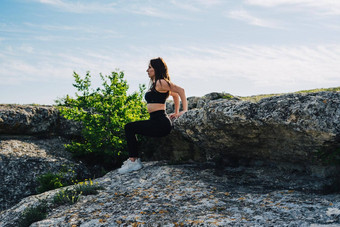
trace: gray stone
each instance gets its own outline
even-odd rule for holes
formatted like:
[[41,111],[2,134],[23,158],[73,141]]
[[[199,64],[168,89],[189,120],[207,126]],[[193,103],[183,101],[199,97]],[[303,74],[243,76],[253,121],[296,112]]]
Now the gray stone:
[[23,105],[12,105],[0,104],[0,134],[7,135],[33,135],[45,137],[53,136],[74,137],[80,137],[81,128],[79,123],[74,122],[67,120],[59,114],[58,108],[54,106]]
[[[106,188],[97,196],[83,197],[76,205],[53,208],[46,219],[31,226],[62,226],[74,224],[85,226],[108,226],[131,225],[138,222],[149,224],[173,226],[182,223],[186,225],[234,225],[257,226],[269,225],[290,226],[331,225],[339,223],[339,195],[335,194],[326,195],[316,194],[334,183],[330,177],[337,177],[339,173],[339,166],[326,164],[316,157],[319,152],[333,152],[340,147],[340,92],[321,92],[306,94],[290,94],[263,99],[256,103],[243,101],[227,94],[211,93],[201,98],[189,97],[189,111],[174,121],[174,129],[170,135],[164,138],[145,138],[141,148],[143,160],[170,160],[165,164],[161,162],[148,162],[142,171],[121,176],[114,171],[96,181]],[[56,107],[34,106],[0,105],[0,134],[11,135],[7,138],[3,137],[0,142],[0,179],[3,183],[0,200],[3,209],[14,206],[0,213],[0,226],[14,226],[23,210],[29,206],[36,205],[39,199],[51,199],[57,190],[25,198],[15,206],[17,201],[33,193],[35,177],[49,170],[58,171],[63,164],[74,164],[86,172],[86,168],[68,158],[69,154],[60,148],[65,141],[57,136],[70,137],[79,135],[79,126],[60,117]],[[44,140],[23,137],[13,138],[13,135],[24,135],[47,136]],[[175,166],[169,165],[194,161],[201,163]],[[167,113],[173,112],[173,103],[169,102],[167,106]],[[211,161],[213,168],[204,166]]]
[[[188,160],[188,159],[209,161],[213,160],[229,162],[232,158],[254,161],[258,160],[273,163],[283,164],[286,168],[300,169],[314,174],[327,176],[339,173],[339,168],[330,167],[322,163],[318,156],[318,152],[334,152],[340,148],[340,92],[320,92],[319,93],[297,94],[289,94],[263,99],[256,103],[246,101],[218,99],[206,102],[202,108],[196,108],[189,111],[174,121],[174,131],[168,136],[161,139],[149,139],[147,149],[151,148],[153,155],[146,155],[149,160],[156,160],[162,156],[176,160]],[[166,146],[171,147],[169,151]],[[142,151],[147,154],[147,151]]]
[[254,167],[245,167],[217,169],[212,165],[194,164],[171,165],[165,162],[146,162],[144,168],[139,171],[121,175],[115,170],[110,172],[103,177],[97,179],[93,182],[105,188],[97,195],[81,196],[80,201],[73,205],[53,206],[53,197],[60,189],[25,198],[21,202],[9,209],[0,213],[0,226],[8,227],[15,226],[23,211],[28,207],[36,206],[40,200],[47,200],[50,207],[47,218],[31,225],[32,227],[41,226],[178,226],[313,226],[331,225],[340,225],[340,194],[334,194],[324,195],[311,192],[311,188],[315,187],[315,182],[323,179],[305,176],[292,172],[289,176],[283,173],[280,169],[273,167],[267,169]]
[[[207,94],[202,97],[198,97],[194,96],[190,97],[187,98],[188,104],[188,108],[189,110],[197,108],[201,108],[208,102],[214,100],[240,100],[239,98],[228,93],[221,93],[214,92]],[[174,104],[171,100],[166,103],[166,108],[168,113],[170,113],[174,112]],[[182,106],[180,102],[180,110],[182,110]]]
[[48,172],[55,173],[53,174],[60,173],[62,169],[70,170],[70,169],[75,171],[74,175],[82,178],[86,178],[92,175],[85,165],[82,164],[73,160],[69,152],[66,151],[64,145],[67,141],[61,138],[43,139],[43,140],[32,137],[18,137],[16,138],[0,137],[0,180],[1,184],[0,191],[0,211],[6,209],[20,201],[21,199],[33,194],[36,194],[38,186],[37,177]]

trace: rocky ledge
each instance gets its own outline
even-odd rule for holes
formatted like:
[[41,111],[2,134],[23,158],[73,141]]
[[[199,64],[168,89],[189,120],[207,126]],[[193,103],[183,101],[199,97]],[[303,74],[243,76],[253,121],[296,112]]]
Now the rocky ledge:
[[0,179],[1,183],[0,190],[0,211],[6,209],[20,201],[21,199],[33,194],[36,194],[38,185],[37,178],[41,175],[50,172],[55,174],[60,173],[61,169],[73,170],[75,175],[80,178],[87,178],[91,176],[90,171],[85,165],[72,159],[71,154],[65,150],[64,144],[68,142],[64,139],[60,138],[40,139],[33,137],[26,136],[14,137],[0,136]]
[[147,162],[142,170],[124,175],[120,175],[115,171],[110,172],[104,176],[94,181],[104,188],[96,195],[82,196],[79,202],[72,205],[52,207],[52,198],[60,189],[29,197],[24,199],[16,205],[0,214],[0,226],[8,227],[15,226],[24,209],[37,205],[39,201],[46,199],[51,206],[46,219],[42,220],[30,226],[79,226],[83,227],[96,226],[330,226],[340,226],[340,194],[323,195],[314,193],[309,190],[313,186],[315,179],[294,173],[287,175],[275,167],[267,169],[253,167],[223,168],[216,169],[212,164],[189,164],[173,165],[163,162]]
[[[339,161],[340,143],[340,92],[320,92],[306,94],[290,94],[262,99],[258,102],[243,101],[228,95],[213,93],[202,98],[190,98],[190,110],[174,122],[174,129],[170,135],[164,138],[148,139],[142,146],[142,158],[149,161],[141,171],[121,176],[115,170],[95,181],[104,187],[98,195],[84,196],[75,205],[50,208],[47,219],[32,225],[34,226],[122,226],[140,224],[147,226],[205,225],[238,226],[297,226],[338,225],[340,212],[339,194],[322,194],[324,188],[335,186],[339,187],[339,165],[327,163],[318,156],[320,152],[334,158],[329,161]],[[55,137],[59,135],[65,138],[79,136],[79,126],[60,117],[56,107],[0,105],[0,179],[3,183],[1,189],[1,209],[7,208],[26,196],[34,193],[36,177],[49,170],[58,171],[64,163],[78,166],[80,170],[88,171],[79,163],[74,163],[62,149],[63,138]],[[0,213],[0,226],[16,226],[19,218],[25,208],[36,205],[39,199],[51,200],[57,190],[25,198],[18,204]],[[169,162],[149,162],[154,160],[168,160]],[[26,139],[27,135],[39,136]],[[171,165],[186,162],[192,164]]]
[[289,94],[262,99],[258,102],[242,101],[234,98],[228,99],[219,97],[214,99],[196,102],[199,108],[193,108],[175,121],[173,133],[164,138],[151,140],[146,143],[144,152],[147,158],[154,160],[162,158],[177,160],[216,161],[228,166],[232,160],[247,160],[251,164],[257,161],[276,163],[291,169],[301,170],[313,175],[328,176],[339,174],[339,168],[326,164],[325,160],[320,159],[321,154],[332,157],[332,161],[340,162],[340,92],[316,92],[318,93]]
[[31,105],[20,105],[4,104],[0,104],[0,134],[9,135],[31,135],[38,136],[43,138],[56,136],[69,137],[80,137],[80,125],[74,122],[66,120],[65,118],[61,116],[57,107],[53,106]]

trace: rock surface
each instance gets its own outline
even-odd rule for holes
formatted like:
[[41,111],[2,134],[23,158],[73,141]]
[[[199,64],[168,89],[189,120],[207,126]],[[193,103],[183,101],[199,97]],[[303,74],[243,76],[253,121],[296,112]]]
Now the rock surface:
[[[175,160],[186,160],[191,159],[201,161],[219,160],[228,163],[230,158],[254,160],[264,160],[268,162],[287,163],[292,167],[307,171],[312,174],[331,175],[337,174],[338,168],[325,169],[321,170],[322,164],[317,158],[318,152],[334,152],[340,148],[340,92],[320,92],[318,93],[296,94],[290,94],[262,99],[256,103],[245,101],[220,99],[207,101],[202,107],[190,110],[174,122],[174,131],[168,136],[161,139],[151,139],[146,144],[147,149],[143,151],[147,159],[151,160],[165,157]],[[150,147],[152,152],[148,151]]]
[[[142,156],[144,160],[170,160],[167,164],[163,162],[148,162],[142,171],[122,176],[118,175],[116,170],[95,181],[106,188],[98,195],[82,197],[81,201],[71,206],[54,207],[49,213],[48,218],[32,226],[124,226],[143,222],[145,226],[156,225],[176,226],[176,224],[193,225],[292,226],[312,226],[316,224],[327,224],[338,225],[340,217],[340,201],[339,194],[317,195],[324,187],[333,183],[330,177],[339,176],[339,166],[331,166],[325,165],[315,158],[318,151],[331,152],[340,148],[340,92],[320,92],[307,94],[291,94],[263,99],[257,103],[243,101],[225,94],[212,93],[202,98],[191,97],[189,101],[191,110],[175,121],[172,133],[165,138],[149,139],[142,146]],[[86,173],[86,168],[73,162],[61,147],[65,140],[56,136],[68,137],[79,136],[79,126],[61,119],[55,107],[0,105],[0,134],[9,136],[0,138],[0,179],[3,183],[0,189],[1,210],[7,208],[26,196],[36,192],[36,176],[51,171],[58,171],[64,164],[77,166]],[[59,190],[55,190],[38,195],[27,197],[18,204],[0,213],[0,226],[14,226],[24,208],[38,203],[38,199],[51,199]],[[169,165],[189,160],[197,161],[201,164]],[[13,135],[34,135],[44,139],[23,136],[13,137]],[[168,102],[169,114],[173,107]],[[208,161],[215,164],[203,164]]]
[[55,136],[72,137],[76,137],[80,135],[80,128],[79,124],[69,121],[62,117],[61,117],[57,108],[53,106],[22,105],[8,105],[0,104],[0,134],[13,135],[32,135],[44,137]]
[[66,151],[63,145],[66,141],[61,138],[44,139],[44,140],[31,137],[6,137],[2,136],[0,139],[0,180],[1,184],[0,189],[0,211],[6,209],[20,201],[23,198],[37,193],[38,182],[36,181],[37,177],[48,172],[55,173],[59,173],[64,168],[70,169],[74,170],[76,175],[81,176],[85,178],[90,176],[89,170],[82,164],[73,160],[72,159],[70,153]]
[[[207,94],[202,97],[198,97],[194,96],[190,97],[187,98],[188,104],[188,108],[189,110],[197,108],[202,108],[205,104],[209,102],[209,101],[222,99],[223,100],[240,100],[240,98],[233,96],[232,95],[228,93],[223,93],[213,92],[208,94]],[[173,113],[174,111],[174,104],[172,100],[168,100],[166,104],[167,104],[166,107],[168,113]],[[180,103],[180,110],[182,110],[182,106]]]
[[28,207],[37,205],[39,200],[47,199],[51,208],[46,219],[32,224],[31,227],[40,226],[156,226],[336,226],[340,225],[340,194],[323,195],[314,193],[310,190],[318,179],[297,174],[284,175],[281,170],[274,167],[267,169],[251,167],[245,167],[216,169],[209,165],[195,164],[170,165],[163,162],[147,162],[142,170],[124,175],[120,175],[115,171],[110,172],[103,177],[94,181],[105,188],[97,195],[82,196],[76,204],[56,207],[52,205],[52,198],[59,190],[52,191],[26,198],[10,209],[0,213],[0,226],[6,227],[15,226],[22,212]]
[[[289,94],[262,99],[256,103],[243,101],[226,93],[211,93],[201,98],[195,97],[189,97],[189,111],[174,122],[174,129],[172,134],[166,138],[150,139],[148,143],[144,144],[146,160],[157,160],[164,158],[175,160],[194,160],[199,161],[222,160],[231,158],[239,158],[253,160],[264,160],[285,163],[293,163],[314,174],[318,174],[318,167],[314,168],[314,164],[319,165],[320,161],[315,159],[319,151],[331,153],[340,148],[340,92],[317,92],[319,93],[296,94]],[[55,107],[47,106],[32,106],[0,105],[0,134],[37,135],[60,135],[64,137],[79,136],[80,128],[75,124],[62,118]],[[167,103],[167,112],[172,112],[173,104]],[[332,174],[332,170],[324,170],[324,174]]]

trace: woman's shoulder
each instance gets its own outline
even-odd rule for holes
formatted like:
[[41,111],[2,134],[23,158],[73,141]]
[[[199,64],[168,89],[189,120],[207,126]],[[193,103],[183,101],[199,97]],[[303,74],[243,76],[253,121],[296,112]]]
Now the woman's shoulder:
[[170,91],[170,85],[168,81],[163,79],[160,79],[159,81],[158,79],[155,85],[155,90],[159,92],[164,93]]
[[168,86],[172,83],[171,82],[164,79],[159,79],[158,81],[157,79],[156,87],[159,86],[164,87],[162,86],[170,87]]

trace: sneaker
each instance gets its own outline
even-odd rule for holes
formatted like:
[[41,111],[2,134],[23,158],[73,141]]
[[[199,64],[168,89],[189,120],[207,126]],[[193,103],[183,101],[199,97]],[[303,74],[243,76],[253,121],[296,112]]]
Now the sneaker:
[[142,168],[143,168],[143,166],[140,160],[141,159],[137,159],[133,162],[129,159],[127,160],[123,163],[122,167],[118,169],[118,173],[123,174],[134,171],[138,170]]

